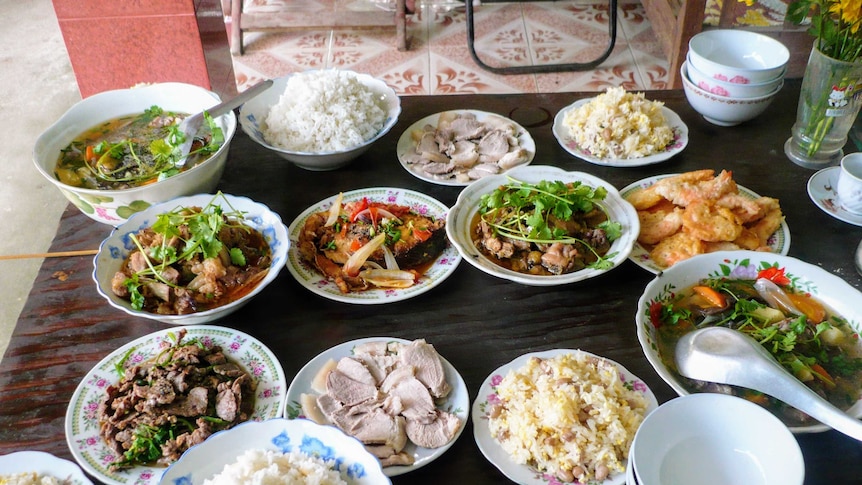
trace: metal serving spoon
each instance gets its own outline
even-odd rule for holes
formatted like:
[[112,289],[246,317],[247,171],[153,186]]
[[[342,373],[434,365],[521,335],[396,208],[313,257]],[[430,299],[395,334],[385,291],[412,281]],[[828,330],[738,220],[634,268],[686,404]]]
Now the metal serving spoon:
[[214,106],[203,111],[187,117],[182,120],[179,126],[179,131],[185,135],[185,140],[180,146],[180,157],[176,163],[176,167],[183,167],[186,163],[191,146],[195,137],[205,122],[204,112],[208,113],[212,118],[216,118],[229,112],[266,90],[273,84],[273,80],[264,80],[239,94],[235,97]]
[[772,396],[808,414],[822,423],[862,442],[862,423],[831,404],[802,383],[786,370],[756,341],[738,331],[723,327],[708,327],[684,335],[676,345],[676,364],[681,375],[694,379],[749,388]]

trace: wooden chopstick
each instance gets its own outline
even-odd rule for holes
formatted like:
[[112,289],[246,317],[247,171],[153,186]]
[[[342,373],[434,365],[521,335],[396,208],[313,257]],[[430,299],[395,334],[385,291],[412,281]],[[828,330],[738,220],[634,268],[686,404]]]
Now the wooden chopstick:
[[30,259],[35,258],[69,257],[74,256],[88,256],[97,254],[98,250],[91,249],[89,250],[66,251],[42,253],[11,255],[0,255],[0,260]]

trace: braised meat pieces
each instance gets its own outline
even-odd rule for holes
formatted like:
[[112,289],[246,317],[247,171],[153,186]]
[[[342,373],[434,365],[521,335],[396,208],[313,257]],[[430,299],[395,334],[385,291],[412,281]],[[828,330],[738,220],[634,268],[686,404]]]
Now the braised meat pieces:
[[214,432],[229,428],[250,418],[254,407],[253,398],[256,385],[250,374],[226,357],[219,346],[208,347],[198,340],[183,341],[186,332],[183,328],[176,333],[176,340],[157,355],[143,363],[125,368],[119,383],[108,386],[98,411],[101,436],[119,458],[111,466],[116,469],[143,464],[153,463],[167,465],[177,460],[182,453],[190,447],[203,441]]
[[352,356],[328,363],[316,376],[315,386],[320,395],[302,395],[302,408],[306,415],[321,424],[332,424],[360,440],[385,466],[413,464],[413,456],[404,451],[408,441],[425,448],[438,448],[447,444],[456,436],[462,425],[461,420],[455,415],[437,407],[437,401],[449,395],[451,388],[446,379],[441,359],[433,346],[420,339],[407,344],[381,341],[356,346]]

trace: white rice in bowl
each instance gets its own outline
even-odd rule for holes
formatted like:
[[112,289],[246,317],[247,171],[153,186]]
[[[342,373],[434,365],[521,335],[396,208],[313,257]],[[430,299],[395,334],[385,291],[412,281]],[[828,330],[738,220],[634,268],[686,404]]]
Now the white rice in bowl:
[[308,455],[296,450],[286,453],[270,450],[256,450],[252,449],[239,456],[235,462],[225,466],[223,470],[212,478],[204,481],[204,485],[345,485],[349,484],[334,467],[334,461],[325,461],[317,457]]
[[7,475],[0,475],[0,485],[65,485],[72,482],[69,480],[61,480],[51,475],[41,474],[34,472],[24,472]]
[[376,135],[386,122],[387,113],[381,101],[369,87],[361,83],[353,73],[339,70],[321,70],[293,74],[287,81],[285,89],[278,102],[270,108],[262,124],[262,132],[266,141],[272,145],[282,149],[300,152],[326,152],[341,151],[361,145]]
[[624,473],[629,449],[635,434],[645,415],[648,403],[644,395],[626,386],[616,365],[610,362],[585,353],[568,353],[545,359],[533,357],[519,369],[510,371],[495,389],[501,401],[489,414],[489,427],[491,434],[517,463],[532,466],[565,482],[603,480],[615,473]]

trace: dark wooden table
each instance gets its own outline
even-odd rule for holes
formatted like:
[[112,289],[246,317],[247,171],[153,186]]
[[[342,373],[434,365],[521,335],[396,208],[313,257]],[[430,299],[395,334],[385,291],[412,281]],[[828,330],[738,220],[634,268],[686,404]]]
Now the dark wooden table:
[[[391,304],[363,306],[334,302],[314,295],[299,285],[287,271],[246,307],[216,324],[237,328],[263,340],[281,360],[289,379],[311,358],[331,346],[360,337],[386,335],[410,339],[425,338],[462,373],[473,400],[480,384],[492,370],[524,353],[555,348],[579,348],[616,360],[646,381],[662,403],[676,395],[657,375],[642,354],[635,332],[636,301],[653,275],[628,261],[607,274],[588,281],[559,287],[528,287],[491,277],[464,263],[440,286],[416,298]],[[398,137],[415,120],[446,109],[471,108],[507,115],[527,127],[537,143],[535,162],[593,174],[620,188],[648,176],[704,168],[731,169],[738,184],[780,200],[793,236],[789,255],[826,268],[860,289],[862,283],[852,264],[853,251],[862,237],[862,228],[843,223],[820,211],[807,197],[806,184],[813,172],[794,165],[785,156],[782,148],[794,119],[800,82],[790,80],[768,110],[755,120],[736,127],[720,127],[709,124],[690,108],[681,91],[648,92],[648,98],[662,100],[688,124],[691,140],[685,151],[665,163],[637,168],[617,168],[592,165],[571,156],[558,145],[551,132],[554,113],[587,94],[432,96],[403,97],[401,118],[393,130],[347,168],[332,172],[311,172],[296,167],[255,144],[241,132],[236,133],[220,190],[266,203],[288,223],[314,203],[340,191],[377,186],[401,187],[423,192],[449,205],[455,203],[459,188],[429,184],[405,172],[394,155]],[[67,404],[80,379],[105,355],[137,337],[165,328],[165,324],[129,317],[107,305],[94,289],[91,258],[52,258],[44,261],[0,367],[0,454],[22,450],[41,450],[71,459],[62,428]],[[806,485],[862,483],[862,444],[831,430],[825,433],[797,436],[806,460]],[[460,439],[438,460],[412,473],[393,478],[395,484],[479,484],[507,482],[504,476],[478,452],[470,423]],[[70,206],[62,217],[51,251],[96,248],[111,228],[92,221]]]

